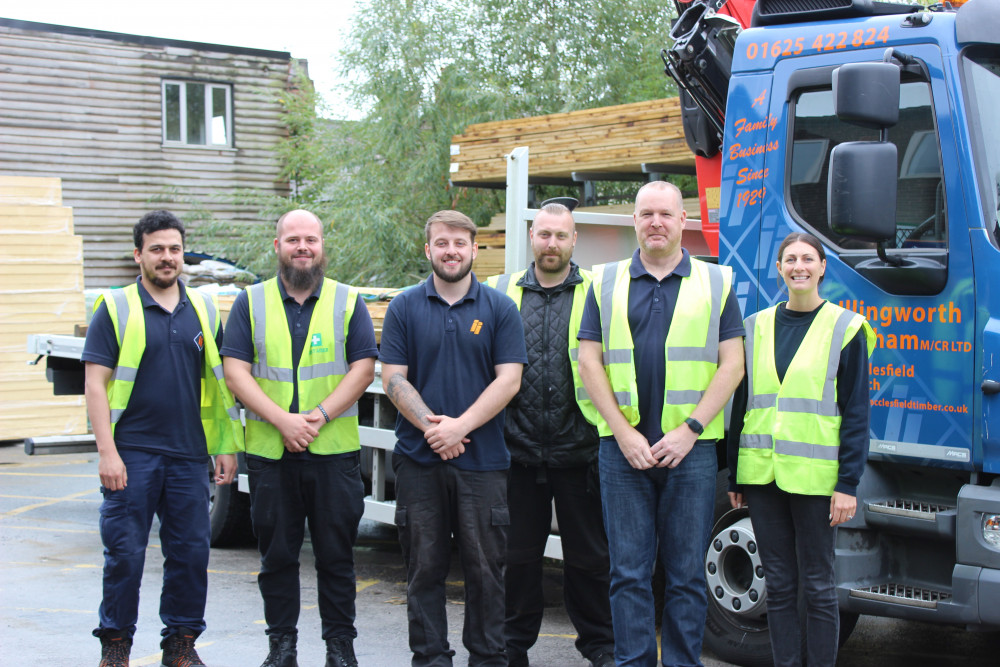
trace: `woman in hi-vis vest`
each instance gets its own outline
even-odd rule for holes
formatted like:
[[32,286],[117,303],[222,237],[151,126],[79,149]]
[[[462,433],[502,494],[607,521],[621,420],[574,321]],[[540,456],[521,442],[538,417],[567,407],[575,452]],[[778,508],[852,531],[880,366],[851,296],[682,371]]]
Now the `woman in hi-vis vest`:
[[[746,317],[746,378],[735,399],[729,440],[730,500],[733,507],[748,506],[765,578],[769,629],[775,666],[833,667],[838,649],[839,617],[834,575],[834,527],[855,518],[857,486],[866,463],[869,441],[868,357],[874,344],[874,333],[864,317],[825,301],[818,292],[827,266],[822,242],[808,234],[794,233],[785,238],[778,249],[777,269],[788,290],[788,301]],[[798,607],[800,597],[805,608],[801,616]]]

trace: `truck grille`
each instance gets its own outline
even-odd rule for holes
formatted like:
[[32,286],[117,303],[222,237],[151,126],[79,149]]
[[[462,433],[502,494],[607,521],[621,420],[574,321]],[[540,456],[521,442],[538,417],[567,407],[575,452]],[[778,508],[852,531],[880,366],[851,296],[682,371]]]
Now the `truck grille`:
[[867,506],[870,511],[885,514],[889,514],[933,521],[936,515],[954,510],[954,506],[901,499],[882,501],[869,503]]
[[938,603],[951,599],[951,594],[933,590],[898,584],[881,584],[865,588],[853,589],[849,592],[851,597],[875,600],[931,609],[936,608]]

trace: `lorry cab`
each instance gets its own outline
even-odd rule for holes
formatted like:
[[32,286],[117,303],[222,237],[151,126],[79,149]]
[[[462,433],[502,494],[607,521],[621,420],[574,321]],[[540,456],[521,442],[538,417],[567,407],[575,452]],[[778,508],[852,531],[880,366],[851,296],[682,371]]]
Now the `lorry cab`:
[[[809,232],[824,242],[828,271],[821,293],[827,300],[864,315],[876,331],[876,343],[869,365],[871,412],[869,464],[860,484],[858,515],[837,533],[837,575],[842,615],[866,613],[974,626],[1000,626],[1000,359],[1000,230],[997,211],[1000,174],[1000,3],[974,0],[954,11],[854,0],[831,10],[794,11],[795,1],[783,3],[757,2],[753,26],[741,32],[734,45],[722,147],[719,261],[734,268],[737,295],[745,316],[787,299],[775,267],[778,243],[791,231]],[[731,625],[722,642],[706,638],[713,650],[765,619],[764,591],[753,572],[753,554],[745,548],[728,563],[731,575],[718,577],[709,625]],[[899,89],[887,95],[855,63],[890,67]],[[834,148],[863,144],[880,147],[831,169]],[[748,663],[745,644],[735,654]]]

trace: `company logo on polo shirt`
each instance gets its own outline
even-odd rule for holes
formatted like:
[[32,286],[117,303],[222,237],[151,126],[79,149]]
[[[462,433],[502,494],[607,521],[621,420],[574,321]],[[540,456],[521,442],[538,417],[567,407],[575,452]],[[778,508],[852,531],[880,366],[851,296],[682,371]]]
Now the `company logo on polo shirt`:
[[483,322],[477,319],[471,324],[470,330],[473,334],[478,335],[482,328]]
[[197,335],[195,336],[193,340],[197,347],[198,351],[203,351],[204,347],[204,339],[203,332],[199,331]]
[[327,352],[328,348],[323,345],[322,334],[320,333],[315,333],[311,336],[310,343],[310,354],[319,354]]

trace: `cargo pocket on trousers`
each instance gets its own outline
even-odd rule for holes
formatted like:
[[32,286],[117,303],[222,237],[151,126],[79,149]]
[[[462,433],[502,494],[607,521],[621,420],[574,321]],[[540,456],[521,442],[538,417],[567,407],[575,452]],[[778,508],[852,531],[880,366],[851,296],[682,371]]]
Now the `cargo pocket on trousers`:
[[504,505],[502,506],[495,506],[491,508],[491,525],[495,527],[505,527],[510,525],[510,515],[508,506]]

